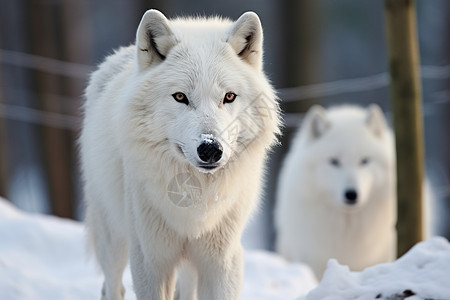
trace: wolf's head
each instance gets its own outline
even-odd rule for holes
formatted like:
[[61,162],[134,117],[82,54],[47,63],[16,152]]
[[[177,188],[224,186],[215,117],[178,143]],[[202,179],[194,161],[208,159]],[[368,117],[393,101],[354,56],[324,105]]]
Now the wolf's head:
[[308,113],[303,124],[300,138],[305,147],[304,163],[308,165],[310,172],[311,180],[314,184],[316,189],[320,190],[324,200],[328,199],[342,207],[349,209],[361,207],[374,195],[375,200],[392,189],[395,183],[394,149],[392,136],[381,109],[376,105],[371,105],[368,109],[352,106],[337,107],[326,110],[319,106],[313,107]]
[[135,75],[133,79],[133,86],[128,92],[131,101],[127,105],[131,120],[134,120],[134,134],[138,140],[164,153],[163,157],[170,156],[182,162],[187,162],[202,172],[212,172],[226,165],[253,144],[258,143],[266,149],[274,142],[279,125],[279,110],[275,95],[262,70],[262,48],[263,34],[259,18],[254,12],[244,13],[236,22],[215,18],[180,19],[169,20],[158,10],[149,10],[144,15],[137,30]]

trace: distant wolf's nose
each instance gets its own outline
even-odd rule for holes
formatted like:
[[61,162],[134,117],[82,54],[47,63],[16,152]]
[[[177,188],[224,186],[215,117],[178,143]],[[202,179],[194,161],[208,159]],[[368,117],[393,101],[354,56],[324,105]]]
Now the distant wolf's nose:
[[210,164],[217,163],[221,158],[223,153],[223,149],[221,145],[214,139],[209,138],[205,140],[198,146],[197,151],[199,157],[202,161],[202,162]]
[[345,199],[346,203],[351,205],[356,203],[357,201],[358,196],[356,191],[353,189],[349,189],[345,191]]

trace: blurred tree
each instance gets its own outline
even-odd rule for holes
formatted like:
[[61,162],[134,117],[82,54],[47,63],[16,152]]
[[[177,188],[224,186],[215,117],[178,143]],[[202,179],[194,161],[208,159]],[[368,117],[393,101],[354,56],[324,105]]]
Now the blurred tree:
[[[445,3],[447,15],[446,21],[447,25],[446,27],[447,34],[445,34],[445,41],[443,44],[445,48],[445,53],[447,53],[446,62],[447,65],[450,64],[450,2]],[[447,181],[445,184],[447,184],[447,189],[442,194],[442,199],[438,200],[444,201],[444,205],[447,209],[447,215],[450,210],[450,182]],[[441,128],[447,128],[447,138],[444,142],[444,149],[450,150],[450,139],[448,138],[448,134],[450,126],[450,117],[448,117],[444,120],[444,126]],[[447,96],[448,101],[450,97],[450,78],[447,78],[445,86],[446,90],[445,92]],[[447,225],[445,235],[446,237],[450,237],[450,222],[446,222]],[[450,161],[449,156],[447,152],[446,159],[446,170],[450,170]],[[445,115],[450,116],[450,105],[446,105]]]
[[[93,44],[92,21],[92,14],[90,5],[88,1],[70,1],[58,7],[58,13],[61,17],[61,31],[60,44],[61,50],[60,57],[62,60],[74,63],[81,63],[87,65],[91,62]],[[82,219],[83,212],[78,210],[83,197],[82,192],[79,187],[81,186],[77,151],[76,150],[76,142],[80,132],[76,130],[65,132],[65,146],[68,160],[67,171],[67,180],[71,182],[72,204],[73,209],[72,216],[78,219]],[[84,101],[82,93],[85,89],[89,74],[86,74],[86,78],[71,78],[67,77],[61,78],[61,82],[60,93],[65,96],[61,101],[65,101],[62,106],[65,110],[64,113],[81,117],[81,108]],[[81,129],[81,121],[79,125]]]
[[[43,125],[41,129],[42,143],[48,187],[50,193],[52,213],[58,216],[70,218],[74,216],[74,190],[71,178],[72,173],[69,153],[71,144],[70,137],[68,130]],[[31,1],[27,2],[29,46],[32,53],[40,56],[61,59],[61,31],[62,19],[57,7],[66,4],[66,2],[41,1]],[[39,108],[44,111],[58,113],[62,112],[62,102],[60,102],[45,96],[50,94],[60,95],[63,81],[61,77],[57,75],[45,72],[34,70],[33,75],[34,88],[39,104]]]
[[286,53],[283,61],[286,71],[286,77],[285,79],[287,87],[293,87],[313,83],[318,79],[320,70],[319,66],[320,32],[320,4],[316,1],[305,1],[285,0],[284,13],[283,31],[285,35]]
[[[283,65],[284,75],[284,87],[295,87],[320,82],[320,62],[321,30],[321,9],[322,7],[319,1],[310,1],[285,0],[280,3],[282,8],[281,25],[280,31],[283,35],[284,54],[281,61]],[[319,99],[310,99],[305,101],[298,101],[287,103],[281,102],[283,110],[289,113],[294,112],[305,112],[312,104],[317,102]],[[285,141],[289,140],[292,132],[292,128],[282,137]]]
[[7,171],[6,146],[7,145],[6,138],[6,134],[5,123],[6,123],[2,117],[3,113],[2,112],[3,98],[2,79],[0,75],[0,197],[6,197],[6,190],[7,184],[6,180],[7,176],[6,177]]
[[398,244],[398,256],[402,255],[418,242],[423,241],[423,203],[422,199],[424,174],[423,121],[421,87],[419,65],[420,67],[415,9],[414,1],[385,0],[386,31],[391,82],[390,90],[396,141],[397,163],[397,187],[398,215],[397,222]]

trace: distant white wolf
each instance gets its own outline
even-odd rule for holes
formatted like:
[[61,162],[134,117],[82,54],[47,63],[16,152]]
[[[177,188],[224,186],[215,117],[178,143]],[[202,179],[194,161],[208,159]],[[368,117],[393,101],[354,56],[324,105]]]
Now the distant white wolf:
[[105,277],[101,299],[123,299],[122,272],[130,259],[134,288],[138,299],[173,299],[178,266],[187,268],[180,270],[179,297],[183,299],[225,300],[240,299],[243,274],[243,254],[240,238],[247,219],[255,206],[259,196],[267,151],[276,141],[276,136],[279,132],[279,107],[273,89],[262,70],[263,34],[259,18],[254,12],[246,12],[235,22],[219,18],[181,18],[169,20],[159,11],[149,10],[144,15],[137,30],[136,44],[119,50],[107,58],[93,74],[86,92],[85,114],[80,143],[85,196],[87,205],[86,222],[91,241]]
[[329,258],[336,258],[342,264],[348,265],[352,270],[361,270],[372,265],[393,260],[396,254],[396,190],[395,147],[392,133],[380,108],[376,105],[371,105],[366,109],[354,106],[339,106],[326,110],[318,105],[310,109],[293,141],[288,154],[285,159],[279,178],[275,216],[278,235],[276,246],[278,252],[290,260],[305,262],[311,266],[317,277],[321,277]]

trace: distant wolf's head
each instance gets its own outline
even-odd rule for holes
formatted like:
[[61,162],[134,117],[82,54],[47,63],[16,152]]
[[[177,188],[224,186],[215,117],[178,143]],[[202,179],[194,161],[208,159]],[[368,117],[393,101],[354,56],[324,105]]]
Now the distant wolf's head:
[[152,147],[156,147],[167,155],[182,162],[187,162],[202,172],[209,173],[225,166],[254,143],[262,143],[262,147],[269,147],[274,141],[279,126],[279,113],[275,95],[262,70],[262,47],[263,35],[259,17],[253,12],[246,12],[235,22],[218,18],[180,18],[169,21],[160,11],[150,10],[144,14],[137,31],[136,48],[136,66],[133,87],[128,91],[131,99],[129,112],[134,123],[134,133],[138,139]]
[[307,115],[303,124],[301,137],[305,146],[305,163],[309,167],[311,179],[316,189],[320,190],[323,199],[328,199],[333,203],[350,210],[360,207],[372,198],[380,198],[380,194],[391,189],[395,182],[394,149],[391,133],[381,110],[377,105],[371,105],[368,109],[352,106],[337,107],[326,110],[319,106],[312,107]]

